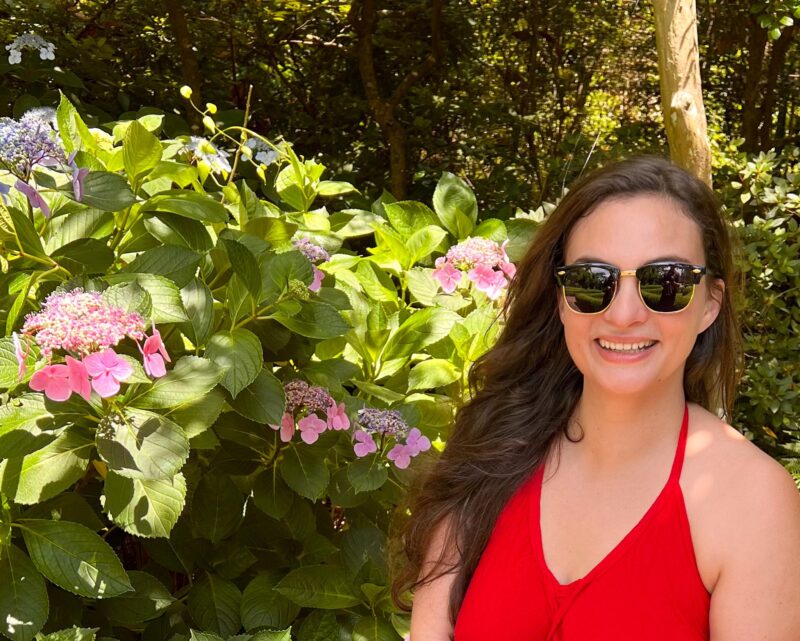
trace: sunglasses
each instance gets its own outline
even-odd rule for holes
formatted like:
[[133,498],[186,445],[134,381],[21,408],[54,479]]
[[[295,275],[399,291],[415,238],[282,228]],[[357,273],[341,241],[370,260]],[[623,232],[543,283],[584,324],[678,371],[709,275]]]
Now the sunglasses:
[[580,314],[598,314],[609,308],[617,291],[620,278],[624,276],[636,276],[641,300],[649,310],[659,313],[674,313],[685,309],[692,301],[696,287],[706,272],[706,267],[682,263],[670,262],[658,262],[644,265],[635,270],[621,270],[617,267],[602,263],[580,263],[556,267],[555,277],[562,290],[565,301],[570,309]]

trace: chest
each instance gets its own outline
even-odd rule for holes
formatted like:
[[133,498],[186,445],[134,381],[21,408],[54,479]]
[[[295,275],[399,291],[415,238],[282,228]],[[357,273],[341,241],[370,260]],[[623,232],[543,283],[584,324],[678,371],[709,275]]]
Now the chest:
[[[651,510],[659,509],[657,502],[667,500],[662,496],[670,470],[666,467],[599,484],[578,481],[566,474],[547,476],[542,486],[540,501],[540,522],[542,550],[547,567],[559,583],[566,584],[586,576],[627,539],[638,536],[636,529]],[[719,575],[718,549],[720,543],[712,538],[713,524],[707,516],[707,494],[696,487],[702,483],[692,462],[687,458],[680,480],[680,490],[676,498],[683,501],[699,575],[706,589],[711,593]]]

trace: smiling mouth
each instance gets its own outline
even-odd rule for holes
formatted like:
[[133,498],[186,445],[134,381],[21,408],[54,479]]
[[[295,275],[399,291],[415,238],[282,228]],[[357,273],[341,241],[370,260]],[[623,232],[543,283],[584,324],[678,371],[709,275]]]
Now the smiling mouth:
[[635,343],[617,343],[608,341],[601,339],[596,339],[596,341],[604,350],[620,353],[639,353],[645,351],[655,345],[657,341],[648,340]]

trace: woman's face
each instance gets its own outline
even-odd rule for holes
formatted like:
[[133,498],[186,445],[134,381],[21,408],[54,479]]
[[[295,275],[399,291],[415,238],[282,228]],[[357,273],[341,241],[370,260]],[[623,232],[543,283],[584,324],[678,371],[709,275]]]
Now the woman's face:
[[[711,294],[710,287],[713,281],[706,275],[702,279],[689,306],[677,313],[665,314],[653,312],[644,305],[638,293],[638,280],[634,277],[625,276],[620,279],[613,302],[604,312],[594,315],[585,315],[573,312],[559,295],[559,311],[569,352],[576,366],[584,374],[584,387],[592,386],[617,395],[634,394],[682,385],[684,366],[698,335],[712,324],[719,311],[719,303]],[[565,264],[584,262],[601,262],[616,266],[622,270],[633,270],[651,262],[668,261],[706,265],[700,226],[681,211],[675,203],[666,197],[654,195],[639,195],[604,201],[588,216],[578,221],[567,239],[565,250]],[[620,347],[647,342],[648,348],[620,352]]]

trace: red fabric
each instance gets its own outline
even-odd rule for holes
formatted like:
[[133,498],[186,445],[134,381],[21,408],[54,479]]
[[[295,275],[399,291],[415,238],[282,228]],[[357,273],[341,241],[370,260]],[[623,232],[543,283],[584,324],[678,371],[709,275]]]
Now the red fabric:
[[560,585],[545,563],[542,551],[539,510],[543,470],[543,464],[511,499],[502,512],[469,586],[456,622],[454,641],[697,641],[709,639],[709,616],[710,596],[700,578],[693,549],[683,496],[679,483],[688,428],[688,413],[686,409],[669,480],[642,519],[605,558],[584,577],[566,585]]

